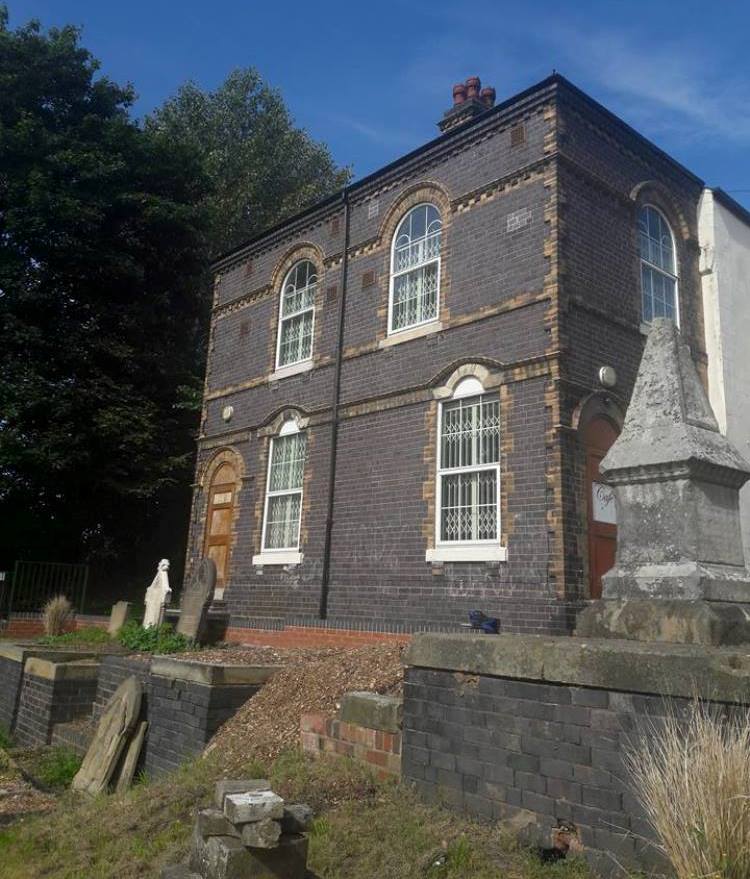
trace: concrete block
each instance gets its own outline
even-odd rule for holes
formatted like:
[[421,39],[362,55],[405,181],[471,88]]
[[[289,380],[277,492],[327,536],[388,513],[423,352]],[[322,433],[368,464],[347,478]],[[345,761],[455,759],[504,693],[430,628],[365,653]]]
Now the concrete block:
[[242,824],[250,822],[260,821],[267,818],[282,819],[284,808],[284,800],[270,790],[261,790],[242,793],[227,794],[224,799],[224,814],[233,824]]
[[212,836],[241,836],[240,831],[236,829],[232,823],[224,816],[223,812],[217,809],[203,809],[198,812],[196,823],[196,830],[205,840]]
[[230,779],[222,779],[216,782],[215,789],[215,803],[218,809],[224,810],[224,800],[227,794],[231,794],[244,793],[258,791],[270,791],[270,782],[266,779],[244,779],[240,780]]
[[244,845],[251,848],[266,849],[277,847],[281,833],[281,822],[269,818],[242,825],[241,832],[241,838]]
[[310,806],[306,804],[292,804],[285,806],[281,821],[282,831],[287,834],[298,834],[306,832],[310,830],[313,822],[313,812]]

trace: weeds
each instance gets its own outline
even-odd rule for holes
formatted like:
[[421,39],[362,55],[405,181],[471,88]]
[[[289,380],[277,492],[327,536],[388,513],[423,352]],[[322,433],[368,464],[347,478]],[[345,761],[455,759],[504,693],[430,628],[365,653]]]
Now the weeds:
[[44,752],[33,767],[32,774],[41,784],[49,788],[61,790],[69,787],[82,762],[81,757],[71,750],[64,747],[57,747]]
[[636,792],[658,837],[658,847],[670,861],[678,879],[710,876],[714,879],[745,879],[750,873],[750,728],[747,717],[727,719],[716,714],[703,704],[695,702],[686,718],[679,717],[673,709],[668,712],[659,728],[648,729],[626,750],[626,763]]
[[179,653],[193,648],[192,642],[181,634],[176,633],[171,625],[167,623],[145,629],[135,620],[131,620],[124,625],[118,635],[118,639],[123,646],[134,651],[162,654]]
[[63,634],[72,626],[74,618],[74,610],[68,598],[63,595],[58,595],[49,600],[44,606],[42,614],[44,630],[47,636],[58,636]]
[[106,630],[101,629],[93,626],[88,626],[80,629],[64,633],[65,634],[43,636],[38,639],[38,643],[48,646],[56,646],[95,645],[107,643],[111,640]]
[[10,734],[3,725],[0,724],[0,750],[8,750],[13,746],[12,740]]

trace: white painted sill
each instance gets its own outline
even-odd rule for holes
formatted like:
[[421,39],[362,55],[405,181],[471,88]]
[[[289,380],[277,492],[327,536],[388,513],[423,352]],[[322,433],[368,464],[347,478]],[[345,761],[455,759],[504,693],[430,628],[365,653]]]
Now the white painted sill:
[[488,545],[460,546],[441,546],[427,550],[425,556],[425,562],[471,562],[494,561],[507,561],[507,547],[493,544]]
[[301,564],[303,557],[302,552],[291,550],[280,550],[276,551],[268,550],[252,556],[252,565],[257,567],[269,565],[278,565],[288,566]]
[[292,364],[288,366],[278,368],[266,378],[269,383],[275,381],[288,377],[309,371],[313,368],[313,361],[309,360],[303,362]]
[[436,320],[408,329],[395,332],[378,342],[378,348],[385,348],[438,332],[443,329],[442,321]]

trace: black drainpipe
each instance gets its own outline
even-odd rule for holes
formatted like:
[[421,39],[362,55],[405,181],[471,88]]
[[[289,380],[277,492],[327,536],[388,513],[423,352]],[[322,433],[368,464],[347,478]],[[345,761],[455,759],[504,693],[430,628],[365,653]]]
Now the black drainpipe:
[[330,561],[333,521],[335,484],[340,395],[340,386],[343,352],[345,316],[345,304],[347,285],[348,255],[350,230],[348,188],[342,190],[342,200],[344,207],[344,243],[341,268],[341,292],[339,304],[337,342],[336,356],[331,409],[331,439],[325,532],[319,613],[320,619],[327,619],[330,573]]

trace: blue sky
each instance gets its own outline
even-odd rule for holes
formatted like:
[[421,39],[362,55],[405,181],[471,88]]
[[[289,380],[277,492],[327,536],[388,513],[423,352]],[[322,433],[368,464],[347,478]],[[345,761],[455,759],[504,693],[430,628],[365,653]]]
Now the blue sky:
[[73,23],[83,26],[83,42],[102,62],[103,71],[115,80],[132,82],[139,95],[136,112],[145,114],[190,78],[207,88],[215,87],[233,67],[253,65],[282,92],[298,124],[328,143],[338,163],[351,165],[359,178],[436,135],[435,123],[451,102],[451,85],[475,73],[503,99],[558,70],[715,187],[720,185],[750,209],[750,6],[738,0],[722,0],[710,6],[693,0],[609,2],[500,2],[440,0],[407,2],[267,2],[132,0],[9,0],[12,26],[37,16],[46,25]]

